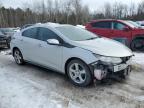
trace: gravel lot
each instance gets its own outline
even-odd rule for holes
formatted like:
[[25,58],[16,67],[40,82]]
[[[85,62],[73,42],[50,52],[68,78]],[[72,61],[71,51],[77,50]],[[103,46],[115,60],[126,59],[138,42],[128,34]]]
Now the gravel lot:
[[136,56],[134,57],[133,62],[133,71],[128,79],[124,82],[118,82],[114,81],[111,85],[105,84],[96,84],[86,88],[82,88],[73,86],[65,77],[65,76],[58,73],[35,66],[28,64],[27,64],[23,66],[18,66],[14,61],[13,57],[10,55],[8,50],[6,51],[1,51],[0,54],[0,108],[144,108],[144,68],[143,70],[144,64],[144,60],[143,62],[144,54],[142,53],[135,53]]

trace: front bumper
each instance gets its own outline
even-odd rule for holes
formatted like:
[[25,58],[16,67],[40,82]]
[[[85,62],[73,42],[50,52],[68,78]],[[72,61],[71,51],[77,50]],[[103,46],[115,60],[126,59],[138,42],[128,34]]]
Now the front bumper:
[[7,40],[0,40],[0,48],[8,47],[7,46]]
[[125,63],[117,64],[114,64],[116,65],[112,64],[108,65],[108,64],[103,63],[99,61],[98,61],[94,63],[90,64],[90,68],[93,73],[94,78],[98,80],[101,80],[107,78],[115,78],[113,77],[126,78],[128,76],[131,71],[131,65],[130,60]]

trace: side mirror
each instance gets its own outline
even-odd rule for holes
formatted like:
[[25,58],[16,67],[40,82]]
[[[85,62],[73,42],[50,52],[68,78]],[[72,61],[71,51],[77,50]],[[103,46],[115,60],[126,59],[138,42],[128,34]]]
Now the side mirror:
[[60,42],[56,39],[48,39],[47,42],[48,44],[53,45],[60,45]]
[[125,31],[129,31],[131,29],[128,27],[124,27],[123,30]]

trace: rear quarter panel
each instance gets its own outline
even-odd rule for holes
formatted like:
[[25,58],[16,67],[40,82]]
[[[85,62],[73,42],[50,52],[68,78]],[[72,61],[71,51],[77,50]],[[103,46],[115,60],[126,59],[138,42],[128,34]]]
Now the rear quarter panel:
[[16,32],[12,37],[11,39],[10,46],[11,51],[13,52],[13,50],[15,47],[21,50],[20,45],[21,45],[20,40],[22,37],[21,36],[21,32]]

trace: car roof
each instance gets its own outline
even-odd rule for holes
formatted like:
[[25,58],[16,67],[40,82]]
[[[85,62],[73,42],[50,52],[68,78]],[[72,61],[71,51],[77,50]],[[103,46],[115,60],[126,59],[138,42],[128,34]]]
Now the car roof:
[[123,20],[115,19],[97,19],[99,20],[94,20],[90,21],[90,23],[94,22],[105,21],[114,21],[123,22]]
[[49,22],[47,23],[40,23],[33,25],[35,26],[39,26],[48,27],[55,28],[65,26],[71,26],[68,24],[62,24]]

